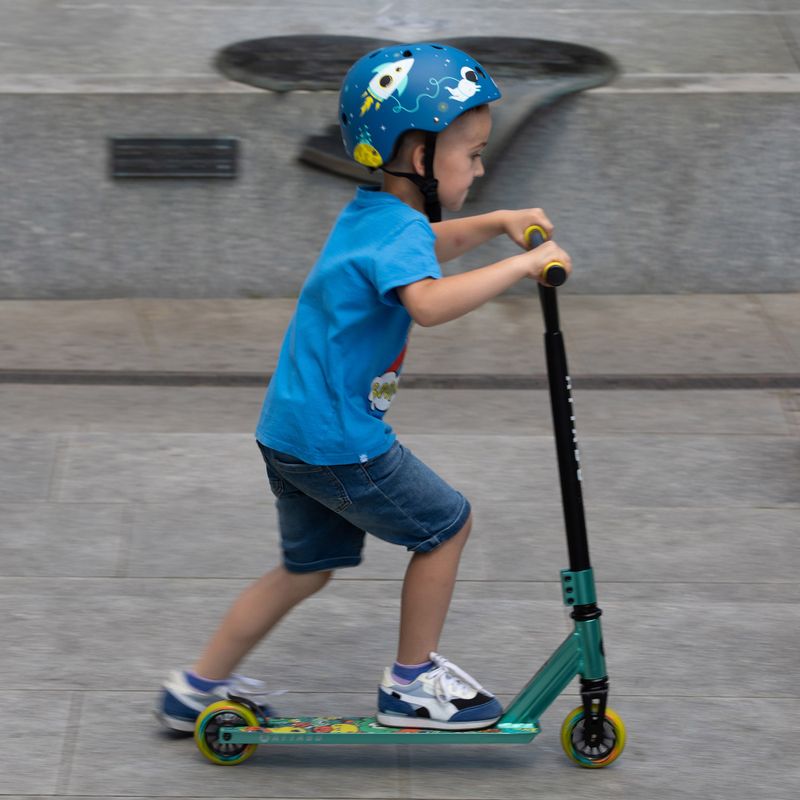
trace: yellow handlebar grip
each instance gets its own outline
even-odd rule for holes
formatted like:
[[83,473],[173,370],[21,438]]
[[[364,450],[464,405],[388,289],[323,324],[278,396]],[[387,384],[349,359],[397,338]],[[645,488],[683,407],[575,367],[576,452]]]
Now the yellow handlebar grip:
[[567,273],[563,265],[557,261],[553,261],[546,265],[542,272],[542,280],[548,285],[552,287],[557,287],[565,283],[567,279]]
[[[559,261],[554,261],[547,264],[542,272],[542,281],[553,288],[561,285],[567,281],[567,272],[563,265]],[[540,226],[535,224],[528,227],[524,232],[524,239],[531,250],[547,241],[549,237],[546,231]]]
[[524,232],[524,239],[529,248],[534,248],[549,239],[547,232],[540,226],[535,224],[528,227]]

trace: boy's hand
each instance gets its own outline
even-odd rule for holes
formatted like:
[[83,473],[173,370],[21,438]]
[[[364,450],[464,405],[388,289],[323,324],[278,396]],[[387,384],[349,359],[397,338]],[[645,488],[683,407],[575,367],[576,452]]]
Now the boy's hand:
[[531,225],[537,225],[543,228],[551,238],[554,228],[549,219],[541,208],[526,209],[505,211],[503,221],[503,229],[510,238],[523,249],[527,250],[529,246],[525,239],[525,232]]
[[572,273],[571,259],[568,253],[550,239],[534,249],[514,257],[522,261],[524,265],[526,276],[543,283],[541,279],[542,273],[547,265],[554,261],[561,262],[568,276]]

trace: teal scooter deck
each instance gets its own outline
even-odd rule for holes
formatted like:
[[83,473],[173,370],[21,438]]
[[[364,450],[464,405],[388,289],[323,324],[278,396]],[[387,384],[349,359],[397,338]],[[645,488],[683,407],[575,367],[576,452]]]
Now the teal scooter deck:
[[386,727],[379,724],[374,716],[360,717],[305,717],[270,718],[266,727],[220,727],[218,734],[221,741],[227,744],[345,744],[380,743],[388,744],[409,743],[419,738],[438,743],[457,742],[464,743],[528,743],[541,731],[537,723],[499,723],[494,727],[470,731]]

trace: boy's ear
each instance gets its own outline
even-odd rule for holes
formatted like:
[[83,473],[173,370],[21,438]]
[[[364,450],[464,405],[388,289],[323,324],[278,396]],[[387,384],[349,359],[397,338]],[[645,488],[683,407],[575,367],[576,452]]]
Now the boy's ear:
[[411,153],[411,166],[413,171],[420,176],[424,176],[425,172],[425,155],[426,149],[424,143],[421,142],[413,146]]

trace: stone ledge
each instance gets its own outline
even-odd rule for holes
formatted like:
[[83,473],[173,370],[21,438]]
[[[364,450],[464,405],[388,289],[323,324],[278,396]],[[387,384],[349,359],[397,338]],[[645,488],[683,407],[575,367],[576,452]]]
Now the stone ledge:
[[[126,75],[60,75],[0,74],[0,95],[46,95],[139,94],[143,95],[198,94],[277,94],[271,91],[207,75],[187,75],[154,79],[150,76]],[[800,72],[794,73],[630,73],[621,75],[610,85],[585,90],[593,94],[697,94],[702,93],[787,94],[800,93]],[[282,94],[335,94],[335,90],[293,90]]]
[[612,85],[587,90],[596,94],[648,94],[652,93],[685,94],[712,93],[720,94],[731,93],[753,93],[757,94],[796,93],[800,92],[800,73],[669,73],[655,75],[643,73],[631,73],[620,76]]
[[160,78],[143,75],[96,75],[66,74],[60,75],[6,74],[0,76],[0,94],[80,95],[103,94],[150,94],[154,95],[173,94],[252,94],[266,91],[209,75],[189,75]]

